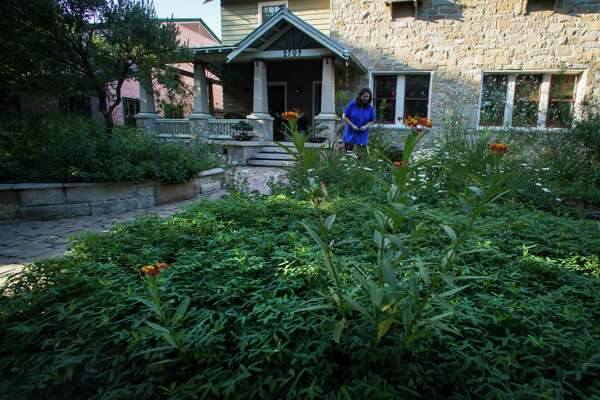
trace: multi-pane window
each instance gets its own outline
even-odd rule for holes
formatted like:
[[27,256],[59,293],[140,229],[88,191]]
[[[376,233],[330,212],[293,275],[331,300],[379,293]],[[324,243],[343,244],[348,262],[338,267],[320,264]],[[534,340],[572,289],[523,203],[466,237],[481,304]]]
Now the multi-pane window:
[[374,98],[374,104],[377,120],[384,124],[400,125],[405,118],[409,117],[427,117],[429,113],[429,102],[430,74],[417,74],[397,75],[384,74],[373,76]]
[[126,126],[131,127],[136,127],[135,115],[140,112],[140,100],[138,99],[127,98],[123,98],[123,103],[124,121]]
[[572,74],[531,73],[509,74],[489,73],[483,75],[479,125],[483,127],[551,128],[562,128],[570,126],[575,108],[575,96],[578,83],[578,75]]
[[282,8],[287,6],[287,2],[267,2],[265,3],[259,3],[259,10],[260,18],[259,23],[264,23]]

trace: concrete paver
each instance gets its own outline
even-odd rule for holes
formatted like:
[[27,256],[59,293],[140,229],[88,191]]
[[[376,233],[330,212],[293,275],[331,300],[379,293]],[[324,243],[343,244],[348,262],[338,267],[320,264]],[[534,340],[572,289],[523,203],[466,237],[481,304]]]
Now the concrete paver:
[[[113,225],[127,222],[138,216],[157,213],[162,217],[168,217],[178,212],[183,206],[205,198],[217,198],[223,195],[225,191],[219,191],[181,202],[167,204],[148,209],[129,211],[123,213],[99,216],[90,216],[50,221],[0,221],[0,285],[7,275],[20,271],[25,264],[50,257],[64,255],[68,247],[69,239],[90,231],[100,232],[109,230]],[[286,171],[278,168],[262,167],[244,167],[236,167],[235,173],[239,179],[247,181],[249,190],[266,194],[269,190],[267,182],[274,179],[285,179]]]

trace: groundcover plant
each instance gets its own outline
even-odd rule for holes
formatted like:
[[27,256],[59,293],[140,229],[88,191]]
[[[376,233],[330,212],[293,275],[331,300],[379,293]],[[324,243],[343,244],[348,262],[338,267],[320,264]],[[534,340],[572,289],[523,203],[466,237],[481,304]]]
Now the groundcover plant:
[[[35,264],[3,287],[0,300],[0,397],[9,399],[290,398],[372,399],[379,398],[525,399],[592,398],[600,396],[600,261],[600,229],[598,223],[539,210],[508,195],[487,203],[476,219],[470,218],[496,170],[480,170],[457,196],[442,196],[435,202],[421,201],[423,191],[413,159],[397,164],[367,154],[360,158],[321,160],[323,168],[302,165],[304,175],[270,196],[231,195],[220,200],[199,202],[171,218],[146,217],[103,234],[89,235],[74,243],[67,257]],[[389,299],[423,298],[429,279],[439,276],[445,291],[431,291],[437,298],[419,303],[417,325],[428,329],[410,340],[400,302],[385,302]],[[460,252],[447,272],[440,263],[460,238]],[[333,180],[332,169],[355,171],[355,188],[349,179]],[[400,199],[410,211],[398,218],[394,201]],[[404,254],[386,265],[386,253],[399,250]],[[392,283],[410,285],[401,298]],[[322,240],[324,224],[328,236],[322,247],[306,227]],[[324,254],[332,259],[336,273],[333,279]],[[322,175],[330,178],[328,185],[320,185]],[[334,301],[343,299],[341,314]],[[513,184],[505,181],[502,192]],[[419,321],[444,322],[423,325]]]

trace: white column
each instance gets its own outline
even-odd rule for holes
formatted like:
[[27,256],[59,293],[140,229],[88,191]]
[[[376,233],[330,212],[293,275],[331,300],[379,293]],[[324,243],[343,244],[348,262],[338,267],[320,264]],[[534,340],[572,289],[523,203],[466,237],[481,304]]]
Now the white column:
[[335,78],[334,57],[323,57],[322,72],[321,99],[321,109],[319,115],[314,117],[315,125],[324,129],[322,134],[328,137],[330,143],[337,141],[337,124],[335,110]]
[[335,76],[334,61],[333,57],[324,57],[322,67],[321,107],[320,114],[315,118],[319,117],[321,119],[328,117],[335,117]]
[[152,81],[151,77],[148,77],[145,82],[139,81],[140,89],[140,114],[156,114],[155,104]]
[[[395,115],[395,119],[393,122],[394,125],[400,124],[404,125],[404,109],[405,79],[405,75],[398,75],[396,85],[396,96]],[[379,118],[382,116],[376,116]]]
[[209,98],[207,81],[206,76],[206,69],[202,63],[194,63],[194,75],[193,98],[193,110],[191,118],[203,118],[207,119],[212,118],[209,112]]
[[506,100],[504,114],[504,127],[512,127],[512,121],[514,101],[515,94],[516,80],[516,74],[508,74],[508,82]]
[[550,92],[551,76],[550,74],[543,74],[543,80],[541,84],[538,111],[537,128],[545,128],[546,124],[547,112],[549,101]]
[[254,67],[253,82],[253,109],[252,114],[247,118],[259,119],[272,118],[268,113],[268,104],[267,81],[267,64],[262,60],[255,60],[253,63]]
[[262,60],[254,60],[253,63],[254,67],[253,80],[253,109],[251,114],[246,117],[255,130],[258,135],[257,140],[267,140],[269,141],[273,139],[273,122],[274,118],[268,113],[267,71],[267,64]]
[[145,80],[139,80],[140,92],[139,96],[140,100],[140,112],[135,116],[136,120],[136,127],[149,133],[155,132],[157,115],[156,113],[154,96],[153,91],[153,84],[152,77],[148,76]]

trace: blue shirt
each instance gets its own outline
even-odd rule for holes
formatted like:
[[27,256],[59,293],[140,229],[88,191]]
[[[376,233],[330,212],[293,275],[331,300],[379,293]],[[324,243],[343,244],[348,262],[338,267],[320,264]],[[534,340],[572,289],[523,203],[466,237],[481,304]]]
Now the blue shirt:
[[[351,100],[344,110],[345,115],[353,124],[359,128],[365,125],[369,122],[375,121],[375,115],[373,107],[370,104],[363,108],[359,105],[356,100]],[[347,144],[357,144],[365,146],[368,144],[368,129],[364,131],[354,130],[348,123],[344,129],[343,141]]]

